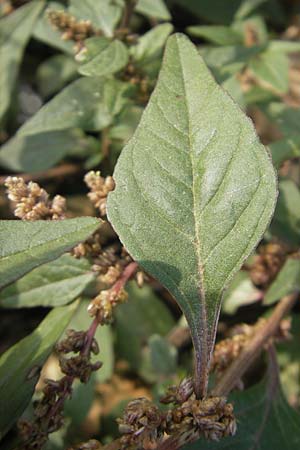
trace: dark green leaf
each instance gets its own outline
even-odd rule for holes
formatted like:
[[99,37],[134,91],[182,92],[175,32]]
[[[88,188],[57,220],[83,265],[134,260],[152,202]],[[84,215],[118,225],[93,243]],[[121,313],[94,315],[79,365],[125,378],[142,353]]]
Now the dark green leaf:
[[1,251],[0,256],[0,288],[4,287],[38,266],[55,259],[65,252],[69,250],[78,243],[84,240],[95,231],[100,224],[99,219],[88,217],[56,221],[39,221],[31,222],[15,220],[4,220],[0,221],[0,247]]
[[63,88],[64,88],[67,83],[73,80],[79,76],[77,71],[78,65],[73,58],[67,55],[57,54],[49,58],[41,64],[39,66],[37,70],[36,77],[39,93],[45,98],[49,97],[56,93]]
[[264,298],[264,303],[269,305],[274,303],[284,297],[284,296],[296,291],[300,291],[300,259],[289,258],[287,260],[277,276],[267,291]]
[[279,183],[279,198],[271,225],[271,232],[276,236],[284,241],[294,245],[299,245],[300,241],[300,193],[296,184],[290,180],[284,180]]
[[202,364],[207,365],[213,347],[221,300],[224,289],[261,238],[270,220],[276,201],[276,180],[273,168],[265,148],[259,142],[252,124],[233,101],[215,82],[196,49],[184,35],[176,34],[169,38],[158,82],[135,133],[131,140],[123,150],[114,173],[117,188],[108,196],[108,217],[129,253],[152,275],[156,278],[174,295],[187,318],[190,327],[197,356],[201,354]]
[[68,324],[78,304],[74,303],[72,305],[55,309],[49,313],[33,333],[23,339],[12,347],[1,356],[0,361],[0,394],[1,398],[0,413],[0,439],[5,435],[23,412],[30,400],[33,394],[35,385],[37,383],[41,367],[49,355],[54,345]]
[[279,168],[284,161],[289,159],[296,158],[300,158],[300,132],[299,135],[293,136],[288,137],[288,138],[277,141],[269,145],[271,151],[273,163],[276,168]]
[[19,66],[21,62],[24,50],[30,37],[35,22],[44,5],[44,1],[34,1],[18,9],[6,17],[2,18],[0,22],[0,47],[1,59],[0,82],[1,101],[0,104],[0,121],[2,120],[10,105],[11,97],[14,88],[18,73]]
[[76,259],[70,255],[64,255],[56,260],[35,269],[21,279],[1,291],[0,296],[0,306],[10,308],[45,306],[55,307],[64,305],[74,300],[82,293],[85,288],[95,277],[91,269],[91,265],[85,259]]
[[126,288],[129,295],[129,301],[125,304],[118,307],[115,311],[117,339],[117,349],[122,358],[126,359],[130,364],[133,369],[138,370],[141,365],[141,359],[142,349],[151,335],[158,334],[163,336],[167,334],[175,324],[171,314],[162,302],[147,285],[142,288],[138,288],[134,282],[130,282]]

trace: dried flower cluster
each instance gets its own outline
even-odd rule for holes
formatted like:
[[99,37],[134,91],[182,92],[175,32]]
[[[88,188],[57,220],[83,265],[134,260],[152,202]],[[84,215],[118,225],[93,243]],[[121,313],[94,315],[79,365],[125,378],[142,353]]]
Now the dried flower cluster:
[[278,273],[283,265],[286,259],[288,251],[285,245],[278,243],[270,243],[266,245],[259,248],[259,254],[255,258],[254,262],[250,270],[250,275],[252,280],[255,285],[263,289],[266,289],[276,277]]
[[53,27],[61,32],[63,40],[71,40],[76,42],[75,47],[76,52],[82,48],[84,40],[90,37],[97,35],[101,35],[100,31],[95,29],[92,24],[90,20],[79,20],[67,12],[63,10],[57,10],[47,9],[47,16],[50,22]]
[[107,324],[112,322],[113,318],[113,311],[115,307],[119,304],[124,303],[128,297],[127,292],[123,289],[128,280],[134,276],[138,267],[136,262],[130,262],[124,269],[120,275],[111,288],[106,290],[102,290],[90,303],[88,309],[89,314],[94,317],[97,317],[98,322],[101,324]]
[[170,387],[165,395],[161,400],[162,403],[173,403],[173,407],[167,411],[160,411],[158,407],[145,398],[137,399],[129,403],[125,410],[123,418],[118,420],[119,425],[119,429],[122,434],[121,443],[123,449],[155,449],[162,438],[166,434],[171,436],[179,433],[183,435],[203,436],[207,439],[219,441],[222,437],[234,435],[236,431],[236,422],[233,413],[233,409],[232,405],[227,403],[225,397],[213,397],[200,400],[196,399],[193,389],[192,378],[187,378],[182,381],[178,387],[174,386]]
[[[59,381],[46,380],[42,398],[34,403],[34,421],[30,422],[26,420],[19,421],[19,431],[22,442],[22,450],[40,450],[47,441],[49,434],[54,432],[61,428],[63,424],[63,412],[65,400],[71,396],[72,392],[72,385],[76,377],[83,383],[88,382],[92,372],[99,369],[102,364],[101,362],[91,363],[91,353],[98,354],[99,350],[98,344],[94,338],[90,333],[91,328],[88,332],[69,330],[67,332],[66,338],[56,345],[61,371],[65,374]],[[78,355],[67,358],[65,355],[71,353],[78,353]]]
[[66,202],[64,197],[57,195],[51,200],[49,200],[49,194],[35,182],[30,182],[26,184],[22,177],[7,177],[5,184],[7,190],[8,198],[15,204],[14,215],[24,220],[54,220],[63,219],[65,216]]
[[114,189],[115,185],[113,178],[110,175],[105,178],[101,177],[100,172],[90,171],[85,175],[84,180],[91,192],[87,194],[89,198],[93,204],[99,211],[101,216],[106,216],[106,202],[108,193]]

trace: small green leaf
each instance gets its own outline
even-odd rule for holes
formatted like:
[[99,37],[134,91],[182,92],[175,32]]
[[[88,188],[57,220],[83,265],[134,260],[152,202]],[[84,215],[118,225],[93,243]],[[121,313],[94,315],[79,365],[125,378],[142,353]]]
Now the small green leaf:
[[241,0],[229,0],[231,1],[217,0],[173,0],[173,1],[197,16],[205,19],[209,21],[209,22],[225,24],[229,25],[232,21],[235,13],[241,2]]
[[291,136],[288,138],[280,140],[268,145],[271,151],[273,164],[276,168],[280,168],[281,164],[286,160],[294,158],[300,158],[300,132],[299,135]]
[[236,32],[230,27],[223,26],[219,25],[214,25],[206,26],[194,25],[196,26],[191,26],[187,28],[187,32],[193,36],[203,38],[215,44],[220,45],[237,45],[243,43],[243,38],[242,34]]
[[285,449],[292,450],[298,450],[300,443],[300,415],[288,405],[277,380],[276,372],[263,382],[243,392],[233,395],[231,400],[234,402],[234,410],[238,425],[236,436],[223,438],[220,442],[209,442],[201,439],[194,443],[182,447],[182,450],[225,450],[257,450],[281,450]]
[[235,20],[238,20],[243,19],[247,17],[251,14],[259,7],[268,0],[242,0],[242,1],[235,14]]
[[149,17],[164,20],[170,20],[171,16],[165,4],[164,0],[138,0],[138,2],[135,8],[136,11]]
[[248,272],[244,271],[239,271],[235,276],[226,293],[225,294],[222,307],[222,311],[229,315],[235,314],[238,308],[251,304],[258,301],[262,299],[262,292],[256,289],[251,280]]
[[284,296],[297,291],[300,291],[300,260],[295,258],[288,258],[284,265],[275,279],[267,291],[264,298],[264,304],[272,304],[284,297]]
[[0,165],[11,170],[19,172],[32,172],[46,170],[53,166],[67,155],[76,152],[85,154],[89,148],[93,148],[93,139],[87,136],[80,130],[65,130],[63,131],[52,131],[39,133],[27,136],[19,136],[18,134],[5,143],[0,149]]
[[173,25],[167,23],[156,26],[139,38],[137,44],[132,46],[130,50],[130,53],[136,64],[140,67],[145,68],[148,64],[161,57],[164,45],[168,37],[171,33],[173,29]]
[[0,288],[4,287],[38,266],[55,259],[65,252],[69,250],[78,243],[84,240],[95,231],[100,224],[100,220],[90,217],[79,218],[57,221],[41,221],[30,222],[15,220],[0,220]]
[[109,0],[70,0],[69,12],[80,20],[90,20],[95,27],[102,30],[106,36],[112,37],[114,29],[121,17],[122,9],[120,2]]
[[300,112],[300,108],[292,107],[287,106],[284,102],[271,102],[266,105],[263,109],[267,116],[277,124],[281,132],[288,138],[295,135],[299,135]]
[[[103,37],[98,37],[94,38],[91,38],[85,41],[84,57],[83,64],[81,64],[78,70],[80,74],[87,76],[107,76],[116,73],[126,66],[128,59],[128,50],[124,43],[116,39],[111,41]],[[89,45],[92,44],[92,47]]]
[[168,41],[159,80],[133,137],[123,150],[114,173],[116,188],[108,197],[108,217],[123,243],[134,259],[156,278],[174,295],[188,320],[196,352],[198,373],[207,369],[214,343],[217,322],[224,289],[261,238],[270,220],[276,201],[276,177],[266,149],[260,144],[251,122],[227,94],[217,85],[195,47],[184,35],[174,34]]
[[56,260],[35,269],[19,280],[2,290],[0,294],[0,307],[17,308],[44,306],[55,307],[64,305],[71,302],[79,296],[90,282],[95,279],[95,275],[91,270],[91,266],[87,260],[82,259],[78,260],[71,256],[66,254]]
[[38,381],[40,370],[45,361],[51,352],[52,348],[68,324],[78,304],[74,303],[66,307],[56,308],[50,312],[33,333],[23,339],[8,350],[0,357],[0,394],[1,398],[0,415],[0,441],[7,432],[21,415],[29,402],[33,394],[35,385]]
[[271,225],[271,232],[280,239],[290,244],[297,246],[300,242],[300,192],[296,184],[291,180],[282,180],[279,184],[279,197],[273,219]]
[[152,335],[149,340],[148,344],[149,344],[150,357],[151,367],[155,374],[166,376],[170,376],[176,374],[177,362],[177,351],[175,347],[170,344],[162,337],[158,335]]
[[150,287],[146,285],[142,288],[138,288],[135,282],[131,282],[126,286],[129,296],[129,301],[125,304],[119,306],[115,311],[117,342],[116,342],[118,354],[129,362],[132,369],[139,370],[141,366],[141,357],[143,347],[152,334],[158,334],[164,336],[175,326],[175,322],[170,312],[160,299],[155,295]]
[[111,124],[114,116],[120,112],[126,102],[125,93],[128,88],[128,84],[112,79],[108,80],[104,78],[96,77],[82,77],[72,83],[63,90],[55,97],[47,103],[30,119],[20,128],[18,135],[27,135],[56,130],[61,130],[76,127],[91,131],[101,130]]
[[250,62],[249,67],[252,71],[257,79],[262,82],[265,86],[275,90],[279,93],[283,94],[287,92],[289,87],[288,73],[289,65],[289,61],[287,56],[283,53],[276,51],[271,51],[269,49],[259,55]]
[[0,105],[0,121],[2,120],[10,105],[11,98],[18,74],[18,69],[22,59],[23,53],[31,34],[35,22],[44,5],[44,1],[35,1],[21,7],[6,17],[2,18],[0,22],[0,48],[1,60],[0,83],[1,100]]

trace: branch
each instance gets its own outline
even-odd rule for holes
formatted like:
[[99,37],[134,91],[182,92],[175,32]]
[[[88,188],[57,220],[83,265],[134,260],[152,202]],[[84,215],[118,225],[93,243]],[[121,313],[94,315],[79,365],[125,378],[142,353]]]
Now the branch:
[[[45,180],[62,177],[69,176],[78,173],[82,171],[82,167],[76,164],[66,163],[48,170],[46,171],[41,171],[30,173],[22,173],[16,176],[23,178],[24,182],[32,181],[36,181]],[[0,176],[0,186],[4,185],[5,181],[9,175]]]
[[227,396],[234,387],[237,379],[239,379],[249,368],[262,351],[265,345],[268,341],[276,332],[282,319],[293,307],[298,297],[298,293],[294,293],[285,297],[278,303],[273,312],[267,321],[265,326],[258,330],[256,335],[254,337],[245,347],[241,353],[228,368],[219,382],[212,391],[212,395],[217,396]]

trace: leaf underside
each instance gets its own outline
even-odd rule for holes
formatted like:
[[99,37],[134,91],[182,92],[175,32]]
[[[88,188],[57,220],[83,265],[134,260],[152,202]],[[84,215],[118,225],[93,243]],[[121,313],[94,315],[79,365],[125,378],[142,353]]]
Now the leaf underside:
[[123,150],[114,173],[117,188],[108,196],[108,217],[124,245],[135,260],[157,279],[173,294],[187,318],[191,331],[200,373],[202,368],[207,371],[214,341],[221,300],[224,289],[261,238],[273,212],[276,199],[276,179],[269,156],[257,137],[253,125],[228,95],[216,83],[193,44],[184,35],[176,34],[169,37],[158,82],[134,136]]

